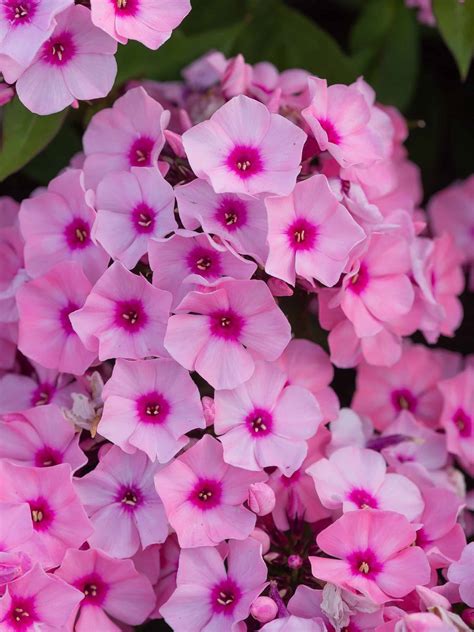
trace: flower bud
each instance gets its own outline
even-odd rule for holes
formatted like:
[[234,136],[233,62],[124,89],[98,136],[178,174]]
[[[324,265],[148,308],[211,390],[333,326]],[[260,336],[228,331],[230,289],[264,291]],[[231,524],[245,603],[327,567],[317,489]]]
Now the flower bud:
[[214,399],[205,395],[202,399],[202,404],[205,421],[207,426],[211,426],[214,422],[215,414],[215,410]]
[[264,624],[273,620],[276,616],[278,612],[278,607],[274,600],[269,597],[263,596],[258,596],[253,602],[250,608],[250,614],[259,622]]
[[260,482],[251,484],[249,489],[248,502],[250,509],[259,516],[263,516],[269,514],[274,509],[276,501],[273,489],[265,483]]
[[461,616],[463,620],[468,626],[473,627],[474,627],[474,608],[466,608],[461,614]]

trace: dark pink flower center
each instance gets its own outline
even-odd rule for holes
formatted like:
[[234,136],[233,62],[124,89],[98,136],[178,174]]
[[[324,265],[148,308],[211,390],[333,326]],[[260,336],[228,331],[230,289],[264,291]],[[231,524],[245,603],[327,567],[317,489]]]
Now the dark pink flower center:
[[287,488],[290,487],[299,481],[301,477],[301,470],[296,470],[290,477],[283,475],[279,478],[283,486]]
[[365,290],[369,282],[369,275],[367,267],[364,263],[361,263],[358,272],[351,277],[349,281],[348,288],[349,289],[356,294],[359,295]]
[[39,621],[34,605],[34,597],[25,598],[21,597],[13,596],[10,610],[7,616],[7,620],[10,629],[12,628],[21,632],[29,629],[34,626],[35,623]]
[[87,247],[91,243],[90,234],[90,227],[88,223],[81,218],[76,218],[66,226],[64,233],[68,245],[71,250],[81,250]]
[[378,508],[378,503],[376,498],[369,492],[363,489],[359,488],[355,488],[351,490],[348,496],[348,500],[354,503],[359,509],[374,508],[374,509]]
[[228,340],[238,341],[241,333],[244,326],[244,322],[243,318],[232,310],[220,310],[210,315],[210,327],[212,335]]
[[230,153],[226,161],[227,167],[242,179],[248,179],[262,172],[264,167],[263,164],[259,149],[251,146],[237,145]]
[[420,528],[416,533],[416,545],[421,547],[424,548],[428,546],[432,541],[427,535],[423,528]]
[[211,595],[211,606],[214,612],[215,613],[231,615],[241,597],[241,591],[237,583],[230,578],[228,578],[213,587]]
[[258,438],[264,437],[271,433],[273,421],[271,413],[264,409],[259,408],[255,408],[251,413],[247,415],[245,422],[248,430],[253,437]]
[[130,166],[146,167],[152,165],[152,154],[155,143],[154,139],[146,136],[142,136],[133,141],[128,155]]
[[222,483],[219,481],[211,479],[199,479],[199,480],[194,487],[188,499],[196,506],[205,511],[214,508],[220,504],[222,495]]
[[139,8],[139,0],[111,0],[115,10],[116,15],[123,17],[134,16],[137,12]]
[[369,549],[362,551],[356,551],[349,555],[347,559],[350,565],[353,574],[363,576],[369,579],[373,579],[382,571],[383,565],[378,561],[376,555]]
[[44,446],[44,447],[37,451],[35,455],[35,467],[48,467],[63,463],[63,455],[57,450],[48,446]]
[[124,329],[130,333],[136,333],[142,329],[146,324],[148,320],[142,301],[133,299],[126,301],[120,301],[116,303],[115,316],[115,323],[117,327]]
[[227,231],[232,232],[247,224],[247,209],[245,203],[238,198],[224,197],[221,202],[215,213],[215,219],[226,228]]
[[32,407],[36,406],[45,405],[51,402],[57,389],[52,384],[46,383],[40,383],[33,392],[30,401]]
[[414,413],[416,409],[417,405],[417,399],[413,393],[408,389],[402,388],[393,391],[391,395],[391,401],[396,411],[400,412],[404,410]]
[[318,233],[318,227],[308,221],[304,218],[299,218],[289,226],[287,230],[287,235],[291,248],[296,251],[309,250],[314,247]]
[[166,398],[160,393],[156,391],[152,391],[139,397],[136,402],[136,408],[139,419],[142,423],[159,425],[165,422],[170,412],[170,405]]
[[35,15],[38,3],[34,0],[7,0],[3,4],[3,11],[6,19],[10,24],[11,26],[15,27],[30,23]]
[[92,573],[82,577],[74,582],[74,586],[84,594],[82,604],[87,604],[96,606],[100,606],[103,602],[108,592],[108,586],[97,573]]
[[470,437],[472,433],[472,419],[462,408],[458,408],[454,414],[452,418],[454,424],[460,436],[464,438]]
[[329,142],[338,145],[341,141],[341,137],[330,120],[326,119],[319,119],[319,123],[327,135]]
[[132,223],[137,233],[141,234],[145,234],[153,232],[155,225],[156,212],[149,206],[146,203],[142,202],[135,207],[132,212]]
[[54,520],[55,513],[45,498],[39,497],[33,500],[27,501],[30,507],[32,521],[35,531],[46,531],[51,525]]
[[143,495],[139,487],[135,485],[122,485],[119,489],[116,496],[116,502],[120,504],[123,509],[128,512],[133,512],[143,501]]
[[79,309],[79,306],[71,302],[70,301],[67,305],[60,310],[59,317],[60,323],[64,332],[68,335],[74,334],[74,330],[72,324],[69,317],[71,313],[72,313]]
[[69,32],[65,31],[56,35],[55,35],[45,42],[42,49],[42,59],[51,65],[58,66],[63,66],[69,62],[76,54],[76,46],[72,36]]
[[192,273],[198,274],[206,278],[217,278],[222,274],[221,259],[219,252],[212,249],[199,246],[197,246],[191,250],[187,256],[187,266]]

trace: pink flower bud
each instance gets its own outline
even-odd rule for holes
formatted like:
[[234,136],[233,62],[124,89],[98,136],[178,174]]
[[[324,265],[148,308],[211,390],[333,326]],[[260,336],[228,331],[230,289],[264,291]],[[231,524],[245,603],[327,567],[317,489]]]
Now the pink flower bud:
[[288,558],[288,566],[292,569],[299,569],[303,564],[303,560],[300,555],[295,554],[294,555],[290,555]]
[[283,281],[274,277],[270,277],[267,282],[267,284],[273,296],[277,297],[282,296],[292,296],[293,292],[292,288]]
[[269,597],[264,596],[260,596],[255,599],[252,604],[250,608],[250,613],[258,622],[262,623],[266,623],[272,621],[276,616],[278,612],[278,607],[274,600]]
[[204,417],[206,422],[206,426],[211,426],[214,422],[215,414],[215,410],[214,399],[205,395],[201,400],[202,402]]
[[474,608],[467,608],[462,612],[461,616],[463,620],[468,626],[473,627],[474,627]]
[[275,506],[276,501],[274,491],[267,484],[259,482],[251,484],[249,489],[248,502],[250,509],[259,516],[263,516],[269,514]]
[[267,533],[261,529],[255,528],[253,532],[251,533],[251,537],[259,542],[262,546],[262,555],[265,555],[270,549],[270,539]]

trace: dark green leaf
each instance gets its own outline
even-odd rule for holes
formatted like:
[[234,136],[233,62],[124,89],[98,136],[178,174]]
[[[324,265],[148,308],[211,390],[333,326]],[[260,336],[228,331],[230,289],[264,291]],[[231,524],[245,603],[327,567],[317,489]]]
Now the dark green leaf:
[[9,175],[17,171],[26,164],[44,148],[58,132],[66,115],[66,111],[48,116],[39,116],[32,113],[28,110],[15,98],[2,109],[3,116],[0,155],[0,181],[4,180]]
[[403,110],[410,104],[417,81],[419,61],[419,42],[418,27],[414,14],[405,7],[403,0],[370,0],[365,6],[351,33],[351,47],[358,70],[376,91],[378,100],[384,103],[394,105]]
[[462,79],[466,78],[474,52],[474,0],[465,0],[464,4],[457,0],[434,0],[433,7],[440,32],[445,42],[456,60]]
[[350,59],[341,49],[334,39],[305,16],[285,5],[280,0],[260,0],[254,3],[254,12],[245,15],[246,24],[235,44],[233,54],[241,52],[250,64],[265,60],[274,63],[280,70],[299,67],[326,78],[331,82],[350,82],[356,78],[356,70]]
[[80,151],[82,146],[81,139],[79,135],[70,124],[66,123],[52,141],[41,154],[33,159],[25,168],[25,173],[31,178],[39,184],[47,185],[51,179],[55,177],[64,166],[69,163],[74,154]]

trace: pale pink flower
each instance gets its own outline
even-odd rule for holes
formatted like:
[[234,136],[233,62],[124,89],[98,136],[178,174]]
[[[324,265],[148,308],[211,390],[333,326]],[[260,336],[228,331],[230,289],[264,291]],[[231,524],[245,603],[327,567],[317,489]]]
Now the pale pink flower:
[[156,605],[155,610],[150,614],[151,618],[161,618],[160,609],[163,604],[170,598],[176,588],[176,578],[180,553],[181,550],[178,544],[176,533],[172,533],[167,539],[164,544],[160,546],[160,568],[159,581],[155,588],[156,600]]
[[100,458],[98,466],[91,472],[75,481],[75,486],[85,509],[94,527],[94,531],[87,541],[91,547],[100,549],[115,557],[123,558],[133,556],[140,547],[145,548],[153,544],[164,542],[168,534],[168,526],[162,503],[155,490],[153,478],[159,466],[152,464],[145,454],[138,452],[132,455],[125,454],[120,448],[113,445],[108,452]]
[[0,414],[19,411],[48,404],[55,404],[59,406],[70,406],[72,392],[78,393],[82,391],[81,385],[70,375],[59,373],[55,370],[46,368],[30,360],[32,366],[34,370],[30,375],[8,373],[0,379]]
[[195,428],[205,428],[199,391],[186,370],[170,359],[152,359],[141,361],[129,361],[120,359],[116,362],[112,376],[103,389],[104,409],[99,428],[100,434],[122,448],[125,452],[132,453],[138,449],[146,453],[152,461],[157,460],[162,463],[168,462],[176,453],[188,443],[185,433]]
[[323,505],[332,510],[340,509],[344,512],[370,508],[402,513],[410,522],[420,516],[424,506],[421,494],[416,485],[404,476],[386,472],[386,464],[382,455],[373,450],[349,446],[337,450],[327,459],[321,459],[306,470],[313,478],[318,495]]
[[156,50],[170,38],[172,32],[182,21],[191,10],[190,0],[116,0],[112,3],[108,0],[91,0],[92,22],[122,44],[126,44],[128,39],[140,41],[150,49]]
[[121,261],[128,269],[132,269],[146,252],[150,239],[163,237],[178,227],[174,217],[174,196],[172,187],[166,182],[157,169],[151,167],[147,168],[131,167],[130,172],[117,171],[106,175],[97,188],[96,203],[98,212],[93,232],[95,238],[115,260]]
[[68,169],[50,182],[47,191],[40,192],[22,202],[19,217],[21,229],[25,242],[24,250],[26,270],[31,277],[35,278],[47,272],[58,263],[73,261],[80,263],[89,280],[94,283],[106,269],[110,256],[91,239],[91,231],[96,217],[96,213],[91,203],[90,197],[85,192],[83,175],[80,170]]
[[[0,60],[4,57],[10,58],[20,67],[25,67],[30,64],[40,47],[51,34],[56,23],[55,18],[69,6],[73,4],[72,0],[6,0],[2,5],[2,10],[0,16]],[[7,76],[8,83],[13,83],[17,77]],[[0,61],[0,70],[3,72],[2,61]]]
[[224,244],[218,242],[208,235],[181,230],[168,239],[154,240],[149,243],[149,260],[150,266],[153,271],[153,284],[157,287],[167,290],[173,294],[173,307],[178,306],[188,293],[194,290],[201,291],[205,288],[214,285],[216,281],[223,277],[237,279],[250,279],[257,268],[256,264],[239,256]]
[[117,68],[114,56],[117,46],[115,41],[92,24],[89,9],[81,5],[73,5],[57,16],[55,28],[48,40],[44,43],[33,61],[17,80],[16,88],[19,98],[26,107],[37,114],[49,114],[60,111],[77,100],[89,100],[104,97],[110,92],[115,79]]
[[242,95],[232,99],[211,116],[210,120],[200,123],[184,133],[183,138],[184,147],[192,168],[198,177],[205,179],[211,184],[216,193],[233,192],[254,195],[262,193],[270,193],[278,195],[288,195],[294,187],[298,173],[302,150],[306,135],[300,128],[278,114],[271,114],[267,107],[257,101]]
[[307,440],[315,434],[322,419],[319,405],[311,392],[300,386],[286,386],[286,374],[272,363],[257,362],[251,378],[243,384],[232,390],[217,390],[215,394],[215,414],[214,427],[224,447],[224,460],[229,464],[246,469],[257,471],[269,466],[276,466],[290,477],[301,465],[307,453]]
[[23,632],[27,630],[44,630],[50,632],[64,630],[70,616],[81,599],[81,593],[76,589],[54,575],[45,573],[37,564],[28,573],[8,584],[5,595],[0,599],[0,626],[4,632]]
[[0,462],[0,501],[21,504],[27,503],[30,508],[30,518],[33,528],[33,535],[22,547],[22,551],[48,568],[58,565],[69,547],[80,547],[92,533],[92,527],[73,487],[70,465],[63,464],[45,468],[16,466],[4,460]]
[[354,410],[360,414],[368,416],[378,430],[383,430],[404,411],[412,413],[416,419],[434,428],[438,423],[441,410],[441,396],[438,388],[438,383],[441,378],[441,367],[433,352],[421,345],[407,345],[403,347],[402,355],[399,361],[388,368],[372,366],[364,362],[358,366],[356,388],[352,403]]
[[205,630],[218,630],[222,632],[237,631],[236,623],[247,619],[252,601],[262,592],[266,585],[267,569],[261,555],[261,546],[250,538],[242,542],[231,540],[228,545],[228,553],[225,564],[217,548],[207,547],[181,551],[177,576],[177,587],[169,600],[161,607],[160,611],[165,620],[175,632],[201,632]]
[[205,232],[214,234],[229,242],[239,253],[253,256],[256,260],[262,263],[266,260],[268,249],[266,244],[267,232],[267,218],[264,202],[250,196],[232,193],[215,193],[210,185],[203,180],[197,179],[185,185],[176,187],[175,193],[178,205],[179,215],[186,229],[196,230],[200,225]]
[[44,405],[17,413],[6,415],[0,423],[0,432],[2,439],[0,446],[0,457],[16,464],[40,467],[50,467],[62,463],[68,463],[73,473],[87,462],[87,458],[79,446],[79,435],[75,433],[73,427],[67,423],[59,408],[54,405]]
[[96,188],[103,176],[110,172],[128,170],[132,167],[144,167],[157,166],[158,156],[165,142],[163,131],[169,121],[169,112],[165,111],[159,103],[149,96],[143,88],[139,87],[131,90],[115,101],[113,107],[102,110],[93,116],[85,132],[83,139],[85,157],[84,168],[85,180],[87,188]]
[[44,275],[25,284],[17,293],[17,302],[19,314],[19,349],[29,358],[48,368],[75,374],[82,374],[89,367],[96,357],[96,351],[88,350],[82,343],[71,323],[70,315],[83,305],[92,287],[82,270],[80,264],[71,262],[59,263]]
[[410,270],[410,260],[407,242],[401,236],[386,234],[378,234],[371,237],[368,248],[350,274],[345,277],[341,294],[341,307],[344,313],[352,323],[358,337],[373,336],[383,331],[385,323],[389,323],[408,313],[413,303],[414,293],[408,274]]
[[266,480],[266,475],[262,472],[251,472],[230,466],[224,462],[222,445],[209,435],[205,435],[194,446],[166,466],[155,475],[155,484],[159,495],[163,502],[168,519],[177,534],[180,546],[184,548],[191,548],[203,546],[213,546],[228,538],[243,540],[249,536],[255,525],[255,515],[242,505],[247,500],[250,483]]
[[474,564],[474,543],[472,542],[466,545],[458,561],[453,562],[448,569],[447,574],[449,580],[459,585],[459,590],[462,600],[469,606],[474,607],[474,577],[472,571]]
[[264,269],[271,275],[295,285],[296,274],[314,285],[314,278],[327,286],[335,286],[349,261],[349,256],[354,247],[365,239],[365,232],[352,218],[349,212],[337,200],[332,192],[325,175],[316,175],[296,184],[292,193],[286,197],[267,197],[265,203],[267,208],[269,253]]
[[150,581],[143,575],[137,572],[131,560],[114,559],[102,552],[93,549],[85,550],[75,550],[69,549],[62,560],[61,565],[55,574],[82,593],[82,600],[70,619],[71,627],[76,632],[117,632],[121,628],[108,617],[132,626],[143,623],[153,608],[155,599]]
[[138,359],[153,355],[164,355],[163,340],[171,302],[171,294],[152,286],[144,277],[136,275],[127,270],[121,263],[115,262],[101,277],[93,287],[83,307],[74,313],[71,317],[72,326],[88,349],[98,354],[100,360],[121,357]]
[[19,206],[13,206],[9,203],[0,204],[0,214],[5,216],[0,227],[0,323],[16,323],[18,319],[18,314],[15,297],[18,290],[29,277],[24,269],[24,242],[19,228],[19,224],[17,219]]
[[427,487],[422,490],[425,507],[420,519],[422,526],[417,532],[416,544],[425,550],[431,565],[435,569],[447,567],[454,560],[458,560],[466,544],[466,538],[462,526],[457,521],[463,504],[460,498],[453,491],[436,487]]
[[453,378],[440,382],[439,387],[443,397],[443,408],[440,421],[446,432],[447,445],[448,451],[459,456],[472,466],[474,462],[474,368],[468,368]]
[[21,576],[30,569],[32,565],[32,561],[26,554],[22,553],[22,546],[33,536],[33,529],[29,505],[25,503],[23,504],[0,502],[0,514],[2,518],[0,521],[0,594],[3,593],[4,585],[9,583]]
[[361,87],[357,82],[349,86],[338,84],[327,86],[326,80],[314,77],[309,80],[311,103],[301,114],[310,128],[322,152],[328,150],[343,168],[355,165],[365,167],[371,166],[375,162],[388,156],[390,137],[386,138],[379,128],[377,118],[383,113],[370,104]]
[[339,559],[332,559],[317,557],[310,557],[313,575],[317,578],[328,581],[348,590],[356,591],[376,602],[382,604],[394,598],[404,597],[418,585],[427,584],[430,578],[430,568],[425,553],[418,546],[413,546],[416,536],[416,529],[399,513],[364,509],[345,514],[318,535],[316,541],[323,552]]
[[215,388],[233,388],[250,378],[254,371],[255,359],[276,360],[290,341],[290,326],[285,316],[277,306],[265,282],[254,280],[230,280],[220,282],[215,291],[206,293],[192,292],[179,305],[177,314],[169,318],[165,341],[165,347],[172,357],[189,370],[195,370]]

